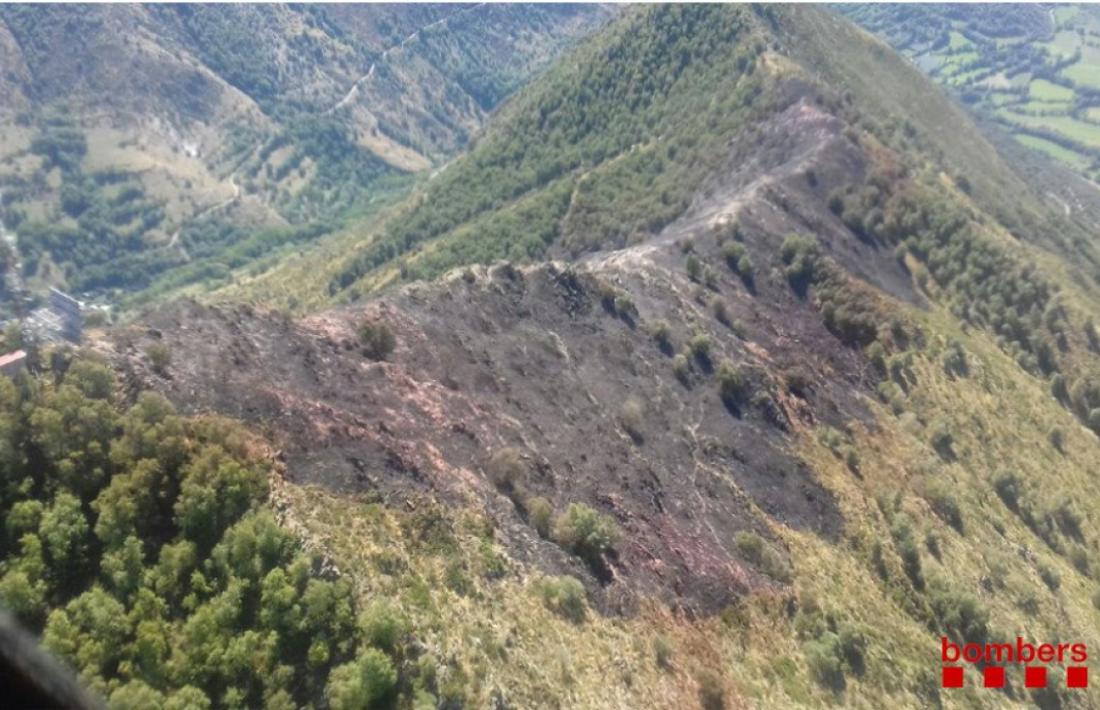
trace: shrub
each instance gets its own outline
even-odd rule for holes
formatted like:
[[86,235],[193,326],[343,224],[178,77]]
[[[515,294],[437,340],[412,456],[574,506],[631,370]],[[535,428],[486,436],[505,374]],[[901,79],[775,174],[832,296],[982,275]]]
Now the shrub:
[[390,329],[385,323],[378,321],[367,321],[360,325],[359,333],[364,355],[372,360],[378,361],[385,360],[394,350],[396,343],[396,338]]
[[794,234],[790,234],[785,238],[780,251],[782,260],[785,266],[784,271],[792,287],[800,295],[804,295],[807,287],[816,275],[819,258],[819,245],[815,239]]
[[1010,472],[1001,472],[994,479],[993,483],[994,489],[998,496],[1010,510],[1018,512],[1021,489],[1021,484],[1019,478],[1014,474]]
[[925,493],[925,497],[933,511],[958,532],[963,533],[963,520],[961,510],[956,500],[953,492],[948,486],[941,484],[930,484]]
[[662,669],[667,670],[671,668],[671,661],[673,654],[672,646],[664,636],[658,635],[654,640],[654,650],[657,666]]
[[719,297],[715,297],[712,302],[712,311],[716,319],[722,324],[728,327],[732,326],[731,318],[726,304]]
[[712,671],[705,669],[699,672],[696,679],[699,686],[699,694],[700,706],[705,710],[722,710],[726,707],[724,686],[720,677]]
[[715,291],[719,290],[718,276],[716,272],[709,267],[704,267],[702,274],[702,281],[708,289]]
[[1055,449],[1060,452],[1064,452],[1064,430],[1058,426],[1053,426],[1048,433],[1048,440]]
[[1087,424],[1090,429],[1099,434],[1100,434],[1100,407],[1089,410],[1090,411],[1087,418]]
[[529,500],[526,507],[529,524],[535,529],[540,536],[545,538],[550,536],[553,509],[552,504],[545,498],[537,495]]
[[671,337],[671,328],[667,321],[663,320],[657,320],[648,325],[648,329],[649,333],[656,343],[661,351],[667,355],[673,354],[673,345]]
[[823,425],[818,434],[818,440],[830,450],[834,456],[840,456],[846,441],[845,435],[835,428],[828,425]]
[[1064,375],[1060,373],[1055,373],[1050,380],[1050,390],[1052,395],[1061,402],[1068,402],[1069,394]]
[[739,553],[743,557],[762,572],[776,581],[787,584],[791,578],[791,570],[789,564],[775,548],[758,535],[749,531],[739,531],[735,536],[734,541]]
[[638,311],[632,299],[624,292],[619,292],[614,299],[613,304],[614,311],[616,315],[628,323],[633,324],[638,318]]
[[905,243],[899,243],[894,250],[894,257],[898,264],[904,267],[907,254],[908,256],[908,249]]
[[743,244],[734,242],[724,243],[722,250],[722,254],[728,266],[734,273],[738,273],[738,263],[742,257],[747,256],[747,251]]
[[923,589],[925,584],[923,575],[922,564],[919,548],[913,534],[909,519],[903,515],[897,518],[891,528],[891,534],[894,539],[897,552],[902,561],[903,567],[907,576],[917,590]]
[[376,600],[359,616],[359,625],[363,632],[364,638],[370,645],[390,653],[394,652],[404,632],[404,624],[400,616],[386,601]]
[[738,261],[736,271],[741,277],[746,286],[752,287],[754,280],[755,270],[754,263],[748,255],[744,255]]
[[167,346],[162,343],[155,343],[148,346],[145,351],[151,367],[153,371],[161,375],[165,375],[171,362],[171,352]]
[[619,540],[620,534],[618,526],[610,516],[604,515],[581,503],[572,503],[555,521],[553,532],[554,539],[563,547],[575,553],[596,569],[603,565],[603,556],[612,550]]
[[747,377],[741,368],[727,361],[721,364],[718,371],[719,394],[724,404],[732,410],[738,410],[748,397],[750,389]]
[[845,463],[848,469],[853,473],[858,474],[860,471],[860,458],[856,448],[848,447],[845,454]]
[[690,353],[699,364],[705,369],[709,369],[712,365],[711,355],[712,351],[712,342],[709,336],[703,333],[696,333],[690,340],[688,345]]
[[954,458],[954,453],[953,448],[954,440],[949,423],[942,418],[938,418],[931,423],[929,430],[929,440],[932,447],[939,455],[945,459],[950,460]]
[[575,623],[582,623],[587,615],[587,599],[585,590],[580,581],[570,575],[546,578],[540,583],[539,591],[545,605],[554,612]]
[[723,256],[729,269],[740,277],[747,287],[751,288],[754,277],[754,266],[752,261],[745,248],[742,244],[733,242],[724,244],[723,251]]
[[766,422],[777,428],[786,431],[789,425],[789,421],[785,413],[771,394],[765,391],[758,391],[752,394],[751,400],[753,407],[757,409]]
[[935,530],[928,530],[925,536],[925,545],[931,555],[942,562],[942,549],[939,535],[937,534]]
[[643,423],[644,407],[640,400],[635,398],[631,398],[622,404],[620,415],[620,421],[623,428],[635,443],[642,443],[644,439],[643,430]]
[[973,596],[937,585],[930,594],[929,601],[933,611],[940,621],[941,625],[953,639],[960,642],[983,644],[989,637],[988,621],[990,615]]
[[1083,576],[1090,576],[1091,568],[1090,560],[1087,550],[1081,546],[1075,545],[1070,551],[1069,557],[1072,564]]
[[683,353],[675,355],[672,365],[674,374],[681,383],[685,386],[689,385],[690,381],[690,374],[691,368],[689,360]]
[[361,653],[356,660],[334,668],[330,674],[325,691],[325,695],[332,710],[357,710],[379,705],[393,694],[397,681],[397,674],[390,659],[378,649],[370,648]]
[[690,254],[687,258],[686,263],[686,269],[688,277],[695,282],[699,282],[702,274],[702,264],[698,258],[694,254]]
[[865,657],[867,642],[864,634],[850,627],[845,626],[838,633],[839,650],[849,668],[858,675],[863,673],[865,668]]
[[763,556],[764,542],[763,538],[756,534],[748,531],[740,531],[735,534],[734,541],[739,553],[748,561],[753,564],[757,564],[761,561]]
[[1052,592],[1058,590],[1060,586],[1061,580],[1059,573],[1055,569],[1041,562],[1038,566],[1038,573],[1043,582]]
[[880,383],[875,389],[880,399],[885,403],[889,405],[891,410],[895,416],[899,416],[905,412],[906,404],[906,396],[904,391],[896,382],[888,380]]
[[952,376],[961,377],[966,377],[969,373],[969,367],[965,351],[959,342],[953,340],[942,358],[942,362],[945,373]]
[[495,451],[488,462],[488,472],[491,482],[499,489],[505,492],[512,492],[524,483],[526,472],[526,466],[518,449],[507,447]]
[[843,690],[846,684],[843,669],[843,662],[840,647],[839,639],[834,632],[826,632],[819,637],[803,644],[803,651],[812,676],[819,683],[825,687],[837,691]]
[[716,245],[721,246],[728,243],[729,240],[742,241],[742,236],[739,223],[735,220],[714,225],[712,232],[714,236]]

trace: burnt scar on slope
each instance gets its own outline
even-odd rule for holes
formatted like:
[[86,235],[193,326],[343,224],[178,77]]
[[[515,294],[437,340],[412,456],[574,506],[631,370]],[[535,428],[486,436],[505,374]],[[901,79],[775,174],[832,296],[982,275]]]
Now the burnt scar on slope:
[[[645,336],[593,309],[546,307],[546,299],[531,305],[540,312],[538,319],[516,317],[512,294],[501,294],[498,302],[457,298],[442,314],[399,329],[399,366],[368,364],[360,354],[271,317],[196,307],[186,316],[187,330],[170,314],[157,323],[176,353],[173,379],[151,382],[187,409],[223,412],[264,426],[284,449],[291,478],[347,492],[433,490],[443,499],[459,501],[473,489],[491,491],[477,476],[489,452],[503,444],[527,447],[549,473],[532,477],[531,485],[561,507],[577,499],[614,513],[640,533],[672,524],[682,533],[696,528],[691,520],[701,515],[720,538],[713,541],[732,559],[732,535],[739,529],[761,529],[742,499],[750,498],[759,510],[786,525],[833,538],[841,525],[834,499],[786,449],[786,436],[755,421],[729,417],[716,397],[705,397],[701,418],[707,440],[731,443],[692,452],[672,411],[685,409],[681,402],[654,403],[645,444],[640,447],[617,435],[616,410],[629,393],[646,392],[659,377],[672,398],[694,400],[699,394],[682,390]],[[708,477],[690,476],[698,457],[732,485],[718,485]],[[242,367],[223,356],[229,350],[246,350],[251,366]],[[675,560],[674,543],[656,543],[655,554],[666,560]],[[566,357],[546,338],[550,328],[568,348]],[[479,317],[495,323],[491,337],[475,327]],[[691,507],[700,494],[715,501],[698,510]]]
[[833,542],[841,532],[842,518],[833,493],[819,483],[811,469],[796,457],[773,445],[764,445],[742,455],[745,460],[726,460],[727,469],[736,482],[764,513],[793,529],[812,531]]

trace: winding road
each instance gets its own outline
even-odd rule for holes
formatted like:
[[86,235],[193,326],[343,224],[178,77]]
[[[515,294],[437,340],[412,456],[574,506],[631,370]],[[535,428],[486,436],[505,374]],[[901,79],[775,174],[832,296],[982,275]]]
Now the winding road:
[[[341,99],[318,115],[330,115],[351,103],[357,96],[361,87],[373,77],[379,63],[387,61],[391,52],[406,46],[417,39],[421,33],[434,27],[440,26],[461,15],[484,7],[487,3],[479,3],[464,8],[414,30],[399,42],[383,50],[377,60],[371,63],[367,71],[355,81]],[[214,212],[229,207],[241,198],[241,189],[237,181],[239,166],[230,173],[229,178],[234,190],[234,195],[230,198],[202,209],[190,217],[187,221],[194,222]],[[191,259],[179,240],[182,226],[171,235],[167,249],[178,249],[186,261]],[[251,150],[252,154],[263,145],[262,140]]]
[[403,47],[415,40],[421,33],[434,27],[442,25],[459,15],[473,11],[486,5],[486,3],[479,3],[470,7],[464,8],[415,30],[398,43],[383,50],[378,60],[371,63],[366,73],[354,82],[345,95],[331,107],[324,111],[322,115],[329,115],[349,104],[357,95],[361,86],[372,78],[376,70],[378,63],[387,61],[390,52]]

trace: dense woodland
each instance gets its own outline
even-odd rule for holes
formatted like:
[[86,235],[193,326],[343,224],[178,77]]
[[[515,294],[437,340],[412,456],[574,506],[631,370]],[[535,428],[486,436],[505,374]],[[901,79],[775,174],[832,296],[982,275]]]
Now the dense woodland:
[[[682,213],[696,187],[721,157],[715,146],[745,121],[763,80],[753,75],[756,56],[762,48],[737,39],[747,30],[742,12],[715,13],[693,6],[661,6],[644,18],[622,24],[613,37],[598,37],[549,73],[538,85],[522,92],[470,156],[449,167],[422,195],[409,213],[396,216],[381,236],[347,264],[329,286],[336,293],[374,269],[398,259],[407,278],[430,277],[456,265],[502,258],[535,259],[555,245],[574,256],[596,248],[619,247],[660,229]],[[403,260],[421,245],[444,237],[423,259]]]
[[127,406],[110,370],[92,360],[57,357],[43,377],[0,378],[0,515],[4,521],[0,549],[0,602],[43,638],[43,645],[73,666],[84,682],[119,708],[300,707],[326,702],[333,708],[363,708],[392,699],[398,678],[390,654],[396,650],[396,621],[380,610],[359,617],[349,582],[328,571],[276,522],[266,502],[270,466],[258,441],[233,422],[218,418],[183,418],[161,396],[145,392]]

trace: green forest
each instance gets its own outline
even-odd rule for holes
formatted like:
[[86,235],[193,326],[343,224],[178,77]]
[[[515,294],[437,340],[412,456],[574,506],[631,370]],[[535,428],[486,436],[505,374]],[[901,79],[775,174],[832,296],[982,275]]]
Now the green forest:
[[[763,79],[754,75],[755,59],[763,48],[751,42],[743,12],[716,13],[689,6],[662,6],[622,24],[614,35],[589,42],[530,89],[521,92],[471,154],[447,169],[408,210],[392,219],[379,238],[350,260],[329,284],[334,294],[376,269],[398,259],[407,278],[430,278],[454,266],[503,258],[526,260],[539,258],[555,244],[575,256],[594,249],[620,247],[660,229],[682,213],[701,180],[714,169],[721,153],[715,148],[746,120],[754,100],[761,95]],[[435,239],[439,242],[417,259],[406,258]]]
[[128,406],[109,368],[90,359],[57,357],[44,376],[0,380],[0,509],[4,523],[0,545],[0,603],[41,636],[45,647],[73,666],[84,683],[118,708],[295,708],[326,703],[332,708],[362,708],[393,700],[398,679],[391,655],[396,649],[397,622],[380,610],[360,615],[349,582],[326,568],[277,523],[266,503],[270,468],[260,441],[232,421],[216,417],[183,418],[160,395],[144,392]]

